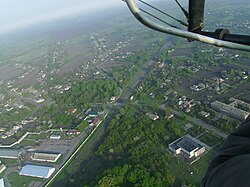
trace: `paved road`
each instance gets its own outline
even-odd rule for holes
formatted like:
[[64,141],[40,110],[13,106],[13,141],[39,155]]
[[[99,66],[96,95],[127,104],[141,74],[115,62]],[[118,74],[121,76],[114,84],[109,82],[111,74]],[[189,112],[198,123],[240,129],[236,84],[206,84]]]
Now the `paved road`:
[[[229,136],[228,135],[224,133],[219,129],[208,124],[199,119],[195,118],[192,117],[187,115],[187,120],[194,124],[198,125],[208,130],[213,132],[215,134],[225,139]],[[172,109],[171,111],[172,111],[174,115],[178,116],[182,116],[182,113],[178,111]],[[162,110],[166,110],[166,107],[163,105],[162,105],[160,107]]]

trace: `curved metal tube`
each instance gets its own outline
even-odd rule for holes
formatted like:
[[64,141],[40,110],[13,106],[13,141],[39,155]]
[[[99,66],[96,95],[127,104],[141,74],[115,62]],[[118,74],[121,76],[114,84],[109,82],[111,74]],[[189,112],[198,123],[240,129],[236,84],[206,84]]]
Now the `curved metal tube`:
[[249,51],[250,53],[250,46],[239,44],[234,43],[220,40],[209,37],[194,33],[166,26],[161,25],[151,20],[144,16],[135,2],[135,0],[128,0],[124,1],[126,2],[129,8],[132,13],[141,23],[150,28],[157,31],[169,34],[174,35],[181,37],[198,41],[205,43],[211,44],[219,47],[223,47],[227,48],[240,50],[245,51]]

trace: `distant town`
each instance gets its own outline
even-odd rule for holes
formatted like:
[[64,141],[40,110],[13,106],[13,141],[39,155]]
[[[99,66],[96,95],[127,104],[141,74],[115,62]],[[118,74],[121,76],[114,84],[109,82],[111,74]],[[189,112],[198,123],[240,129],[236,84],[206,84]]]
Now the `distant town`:
[[[182,186],[199,185],[208,163],[223,142],[250,114],[250,76],[249,53],[210,46],[164,35],[138,27],[136,23],[124,16],[112,19],[108,24],[114,26],[109,28],[97,27],[95,32],[81,35],[68,32],[68,38],[56,33],[52,37],[40,36],[35,39],[28,38],[26,42],[20,41],[8,45],[0,44],[3,52],[0,57],[0,185],[17,187],[24,186],[85,186],[105,185],[112,174],[131,176],[126,180],[130,185],[135,184],[137,179],[143,181],[151,181],[155,186],[161,182],[162,186]],[[250,23],[240,23],[233,25],[222,19],[220,26],[232,27],[237,30],[249,31]],[[210,25],[221,12],[216,9],[208,13]],[[250,13],[233,10],[224,14],[245,16]]]

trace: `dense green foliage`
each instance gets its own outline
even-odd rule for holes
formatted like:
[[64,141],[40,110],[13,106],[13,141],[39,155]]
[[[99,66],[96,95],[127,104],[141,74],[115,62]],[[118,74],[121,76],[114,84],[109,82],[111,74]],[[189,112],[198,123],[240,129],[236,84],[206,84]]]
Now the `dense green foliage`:
[[78,106],[80,107],[85,105],[88,103],[99,103],[108,102],[112,96],[114,96],[118,94],[118,88],[116,82],[108,80],[94,80],[86,82],[78,83],[76,85],[72,86],[72,89],[68,91],[61,95],[56,95],[55,99],[57,103],[64,103],[71,106]]
[[150,120],[145,114],[140,113],[132,107],[123,107],[111,122],[109,125],[109,135],[103,144],[99,148],[96,154],[106,162],[110,162],[110,168],[106,170],[96,178],[96,180],[89,186],[166,186],[173,186],[176,182],[173,170],[169,164],[169,160],[172,159],[168,150],[167,144],[184,133],[175,121],[169,122],[163,120],[154,121]]

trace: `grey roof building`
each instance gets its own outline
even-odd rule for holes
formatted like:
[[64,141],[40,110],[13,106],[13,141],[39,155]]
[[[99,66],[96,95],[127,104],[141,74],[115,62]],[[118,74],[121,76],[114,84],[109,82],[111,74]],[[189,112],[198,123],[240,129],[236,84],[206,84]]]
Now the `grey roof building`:
[[0,148],[0,158],[8,158],[17,159],[19,155],[19,150],[17,149]]
[[226,113],[232,117],[240,120],[246,120],[250,113],[235,107],[218,101],[216,101],[211,103],[211,107],[216,110],[221,112]]

